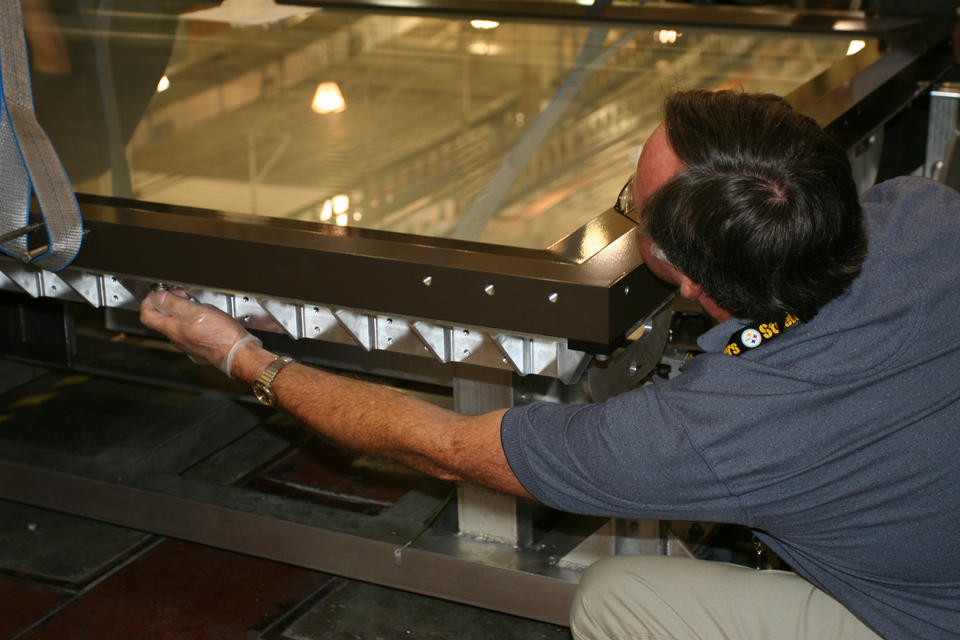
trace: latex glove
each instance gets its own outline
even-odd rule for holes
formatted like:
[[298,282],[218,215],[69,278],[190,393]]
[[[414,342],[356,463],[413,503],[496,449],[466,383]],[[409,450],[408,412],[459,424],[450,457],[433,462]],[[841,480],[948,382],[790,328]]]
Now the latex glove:
[[234,356],[241,345],[251,342],[261,345],[260,340],[250,334],[234,319],[213,306],[192,301],[186,292],[180,289],[151,291],[142,301],[140,319],[144,325],[165,335],[195,362],[213,365],[232,378],[231,369]]

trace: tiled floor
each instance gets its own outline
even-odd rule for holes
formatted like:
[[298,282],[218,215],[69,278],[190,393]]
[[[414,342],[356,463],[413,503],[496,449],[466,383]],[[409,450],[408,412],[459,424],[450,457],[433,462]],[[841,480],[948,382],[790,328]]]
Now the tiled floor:
[[[3,549],[12,538],[19,553],[16,563],[8,553],[0,570],[0,638],[15,640],[214,640],[221,639],[306,640],[419,638],[568,640],[566,629],[341,578],[195,544],[150,536],[7,502],[0,502],[0,518],[6,524],[0,538]],[[112,530],[114,540],[102,545],[95,539]],[[141,540],[137,546],[122,551],[119,542]],[[106,559],[106,549],[120,550],[117,556]],[[66,552],[49,546],[59,542],[69,547]]]
[[[0,640],[257,640],[304,640],[420,638],[441,639],[569,639],[568,629],[336,577],[305,569],[7,501],[0,501]],[[140,384],[24,367],[0,360],[0,446],[27,451],[44,451],[100,464],[146,460],[196,480],[232,485],[365,515],[377,515],[426,479],[390,463],[359,457],[309,437],[280,414],[273,414],[253,430],[234,423],[235,414],[223,412],[223,400],[201,394],[163,390]],[[171,445],[191,441],[190,422],[208,426],[217,420],[232,439],[226,456],[218,454],[187,464],[192,448]]]

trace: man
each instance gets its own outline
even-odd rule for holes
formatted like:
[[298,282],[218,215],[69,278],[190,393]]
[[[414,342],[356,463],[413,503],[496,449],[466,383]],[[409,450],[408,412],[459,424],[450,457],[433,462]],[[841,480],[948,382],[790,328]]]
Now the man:
[[[664,122],[651,136],[616,206],[639,224],[641,251],[649,269],[703,306],[720,324],[700,338],[704,350],[673,380],[656,382],[599,404],[569,406],[540,403],[478,416],[462,416],[413,399],[293,363],[282,366],[273,386],[279,406],[329,437],[366,453],[390,457],[444,479],[469,480],[570,511],[612,516],[715,521],[744,524],[799,573],[759,572],[722,563],[625,555],[596,564],[582,580],[570,623],[576,638],[946,638],[960,629],[960,556],[955,550],[960,509],[960,325],[953,320],[960,303],[956,251],[960,244],[960,195],[928,181],[904,178],[875,188],[866,195],[862,214],[845,154],[816,125],[773,96],[698,91],[677,94],[666,102]],[[282,364],[226,315],[162,291],[144,299],[141,318],[196,358],[202,358],[247,382]]]

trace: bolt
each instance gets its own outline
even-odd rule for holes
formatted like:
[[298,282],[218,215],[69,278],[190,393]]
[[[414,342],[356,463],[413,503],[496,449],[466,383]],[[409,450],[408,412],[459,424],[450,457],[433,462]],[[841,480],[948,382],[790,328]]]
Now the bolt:
[[557,302],[559,297],[558,293],[554,292],[549,294],[547,298],[550,303],[555,303]]
[[432,276],[427,276],[422,279],[422,281],[423,285],[429,287],[432,283]]
[[484,292],[488,295],[492,296],[495,292],[495,286],[491,284],[487,284],[484,288]]

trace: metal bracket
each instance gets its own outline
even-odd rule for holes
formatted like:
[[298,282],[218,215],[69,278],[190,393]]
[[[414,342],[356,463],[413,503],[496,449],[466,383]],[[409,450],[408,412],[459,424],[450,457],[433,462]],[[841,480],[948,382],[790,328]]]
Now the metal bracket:
[[587,390],[594,401],[601,402],[637,386],[654,368],[659,362],[668,338],[672,310],[670,298],[639,325],[637,332],[642,328],[642,334],[612,357],[605,360],[598,359],[588,372],[586,378]]
[[930,109],[927,140],[926,159],[923,176],[933,179],[940,179],[942,174],[949,147],[958,134],[958,110],[960,110],[960,83],[945,82],[933,88],[931,92]]

